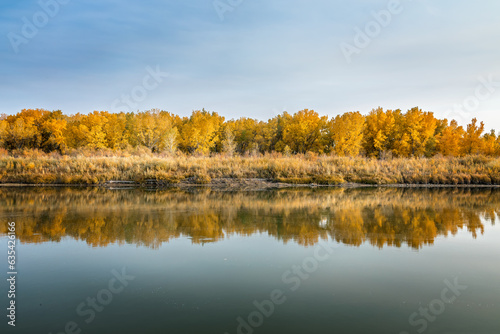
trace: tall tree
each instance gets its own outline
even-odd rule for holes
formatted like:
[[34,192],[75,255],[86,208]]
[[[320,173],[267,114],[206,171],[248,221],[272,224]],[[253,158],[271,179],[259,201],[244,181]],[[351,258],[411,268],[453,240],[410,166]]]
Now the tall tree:
[[223,147],[222,150],[226,155],[231,156],[235,153],[236,148],[237,144],[236,145],[235,137],[231,128],[232,127],[226,127],[224,133],[224,138],[222,142]]
[[418,106],[407,111],[399,125],[398,131],[399,139],[396,143],[395,153],[400,156],[421,156],[425,154],[428,141],[433,137],[436,129],[437,123],[432,112],[423,112]]
[[261,144],[263,138],[257,136],[262,132],[258,130],[260,130],[262,126],[257,120],[245,117],[235,120],[227,121],[226,126],[231,128],[232,134],[234,135],[234,139],[236,146],[236,151],[242,154],[251,150],[257,145]]
[[7,131],[7,135],[5,141],[7,147],[11,149],[34,148],[38,148],[40,143],[40,136],[36,126],[34,124],[33,119],[20,117],[18,118],[14,118]]
[[495,155],[498,151],[498,139],[494,129],[490,131],[490,132],[485,134],[482,138],[482,153],[491,156]]
[[7,121],[0,118],[0,147],[4,147],[5,143],[5,142],[7,139],[9,125]]
[[170,153],[174,153],[177,145],[178,131],[175,125],[176,121],[174,116],[167,112],[155,109],[136,114],[134,122],[135,127],[134,131],[135,135],[135,141],[140,145],[147,147],[153,152],[160,152],[166,148]]
[[321,117],[313,110],[304,109],[294,114],[288,122],[284,125],[283,134],[283,143],[288,146],[289,146],[293,153],[305,153],[309,151],[318,152],[322,152],[324,147],[324,137],[328,117],[325,116]]
[[461,154],[476,154],[481,152],[482,148],[482,143],[481,136],[484,131],[484,125],[482,121],[478,126],[477,122],[477,118],[473,118],[470,124],[467,125],[467,128],[461,141]]
[[401,110],[389,110],[385,111],[380,107],[376,109],[373,109],[365,118],[365,125],[363,135],[363,146],[367,155],[381,158],[383,152],[388,152],[392,151],[395,143],[396,122],[401,116]]
[[67,147],[65,133],[67,126],[66,120],[62,119],[55,118],[51,118],[43,123],[43,128],[45,133],[48,134],[47,139],[44,141],[43,146],[44,150],[49,151],[59,151],[60,153],[64,153]]
[[211,113],[203,109],[202,111],[194,111],[189,119],[184,120],[181,130],[181,145],[187,152],[194,153],[208,154],[212,150],[213,150],[220,138],[219,131],[224,121],[224,117],[220,116],[214,112]]
[[462,138],[464,134],[463,128],[454,120],[452,120],[445,128],[437,138],[437,151],[445,156],[459,156],[461,147],[460,146]]
[[363,138],[363,132],[365,120],[365,117],[358,112],[349,112],[331,119],[328,125],[328,133],[329,145],[336,154],[340,156],[354,156],[358,155],[362,146]]

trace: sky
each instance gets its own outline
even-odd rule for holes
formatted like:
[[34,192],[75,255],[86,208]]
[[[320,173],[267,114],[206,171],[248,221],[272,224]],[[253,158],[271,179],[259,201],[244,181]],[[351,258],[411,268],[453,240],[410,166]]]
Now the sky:
[[377,107],[407,110],[416,106],[441,118],[455,119],[465,125],[474,117],[485,122],[487,130],[494,128],[500,131],[500,2],[496,0],[469,1],[465,0],[352,0],[348,1],[322,0],[138,0],[4,0],[0,4],[0,113],[14,114],[25,108],[42,108],[71,114],[105,110],[112,112],[146,110],[156,107],[185,117],[202,108],[230,118],[248,117],[266,120],[284,111],[292,113],[304,109],[313,109],[322,115],[334,116],[349,111],[359,111],[364,114]]

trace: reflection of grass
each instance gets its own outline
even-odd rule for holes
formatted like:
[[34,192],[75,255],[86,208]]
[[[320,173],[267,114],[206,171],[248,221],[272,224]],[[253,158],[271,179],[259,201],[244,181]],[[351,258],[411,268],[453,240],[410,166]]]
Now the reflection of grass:
[[[221,240],[231,234],[246,235],[264,233],[284,242],[293,241],[303,245],[314,245],[321,238],[332,238],[342,243],[358,246],[366,242],[378,247],[407,245],[417,249],[427,244],[432,244],[437,236],[455,234],[461,229],[467,229],[474,237],[484,231],[484,219],[493,222],[500,213],[500,190],[471,188],[449,189],[405,189],[397,188],[289,190],[258,192],[213,192],[205,188],[195,192],[185,192],[177,190],[159,191],[123,190],[115,191],[99,188],[82,189],[64,188],[47,189],[43,188],[15,189],[0,189],[0,217],[16,217],[17,235],[22,242],[60,241],[66,235],[95,246],[104,246],[110,243],[130,243],[154,247],[182,235],[191,238],[195,244]],[[7,233],[6,224],[0,224],[0,233]]]
[[410,158],[385,160],[307,155],[290,156],[268,155],[257,157],[232,157],[218,156],[208,157],[178,156],[174,157],[149,155],[135,156],[85,156],[81,155],[67,156],[47,155],[29,152],[25,155],[14,157],[5,155],[0,157],[0,183],[97,184],[112,180],[130,180],[140,182],[151,179],[168,183],[177,183],[188,179],[196,183],[205,184],[216,178],[260,178],[294,184],[305,184],[314,183],[326,185],[332,185],[344,183],[380,184],[500,184],[500,159],[481,156],[470,156],[458,158]]

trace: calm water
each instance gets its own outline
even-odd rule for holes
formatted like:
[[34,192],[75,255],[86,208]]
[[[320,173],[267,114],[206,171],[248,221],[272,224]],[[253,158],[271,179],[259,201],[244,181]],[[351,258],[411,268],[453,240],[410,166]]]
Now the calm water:
[[[6,315],[8,285],[4,279],[1,286],[2,316],[1,333],[230,333],[395,333],[500,333],[500,227],[494,223],[500,211],[500,190],[482,189],[393,189],[278,191],[244,193],[126,190],[64,189],[0,189],[0,251],[7,254],[7,221],[17,222],[17,243],[16,328],[8,327]],[[8,272],[5,254],[1,268],[5,278]]]

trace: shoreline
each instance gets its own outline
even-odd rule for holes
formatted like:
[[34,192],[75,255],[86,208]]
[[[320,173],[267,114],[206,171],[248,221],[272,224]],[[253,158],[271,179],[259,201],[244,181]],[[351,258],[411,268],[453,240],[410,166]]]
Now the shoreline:
[[373,184],[351,183],[332,184],[330,185],[311,183],[298,184],[281,182],[277,182],[272,180],[253,178],[234,179],[228,178],[219,178],[203,184],[199,184],[189,181],[184,181],[177,183],[165,183],[160,181],[154,182],[146,182],[122,181],[109,181],[99,184],[78,184],[48,183],[32,184],[34,183],[0,183],[0,188],[95,188],[99,188],[112,190],[145,189],[179,189],[183,190],[198,189],[206,189],[226,191],[259,191],[289,189],[319,189],[340,188],[344,189],[359,188],[443,188],[500,188],[500,185],[492,184],[433,184],[429,183],[425,184]]

